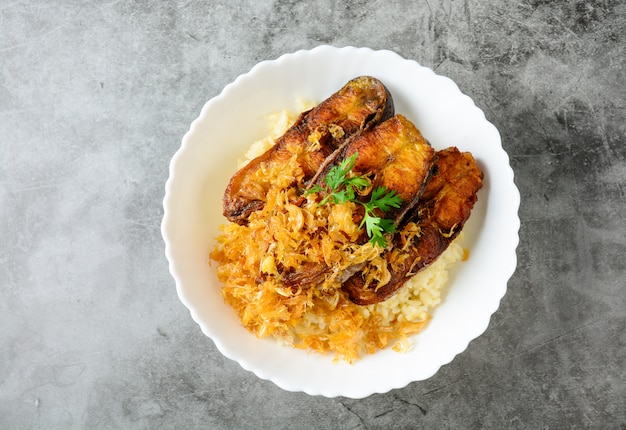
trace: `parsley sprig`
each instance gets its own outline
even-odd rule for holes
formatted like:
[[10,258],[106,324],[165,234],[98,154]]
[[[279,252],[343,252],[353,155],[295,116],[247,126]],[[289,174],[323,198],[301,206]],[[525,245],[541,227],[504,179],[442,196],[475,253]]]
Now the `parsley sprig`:
[[317,193],[325,195],[318,205],[330,203],[341,204],[348,202],[353,202],[363,205],[365,212],[359,227],[365,226],[367,234],[372,244],[384,248],[388,245],[384,234],[398,232],[393,220],[382,218],[376,215],[377,209],[384,213],[391,209],[400,207],[403,199],[393,190],[388,190],[385,186],[380,186],[373,189],[368,202],[363,202],[356,198],[362,192],[372,185],[370,179],[363,175],[355,176],[350,174],[355,165],[358,153],[355,153],[330,169],[324,180],[324,186],[316,184],[306,191],[306,195]]

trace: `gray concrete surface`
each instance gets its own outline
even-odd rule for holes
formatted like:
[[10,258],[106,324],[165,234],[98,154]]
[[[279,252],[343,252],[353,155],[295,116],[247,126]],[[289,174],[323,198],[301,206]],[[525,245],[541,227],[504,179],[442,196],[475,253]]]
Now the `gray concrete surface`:
[[[571,428],[626,429],[626,196],[626,5],[625,1],[447,0],[349,2],[223,1],[4,1],[0,3],[0,429],[138,429],[142,428],[281,429],[491,428],[496,429],[550,429]],[[189,125],[206,101],[259,61],[320,44],[367,46],[395,51],[455,80],[500,130],[522,195],[519,263],[507,293],[487,332],[429,380],[361,400],[330,399],[283,391],[222,357],[208,338],[204,337],[176,296],[159,230],[168,164]]]

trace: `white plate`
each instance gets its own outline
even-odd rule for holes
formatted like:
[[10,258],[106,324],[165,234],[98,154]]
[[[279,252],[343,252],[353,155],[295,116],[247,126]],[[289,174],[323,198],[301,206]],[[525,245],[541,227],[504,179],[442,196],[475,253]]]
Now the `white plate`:
[[[520,198],[506,152],[502,148],[499,133],[470,98],[462,94],[454,82],[390,51],[376,51],[366,48],[320,46],[314,49],[284,55],[276,60],[262,62],[224,88],[221,94],[207,102],[183,139],[181,147],[171,161],[165,196],[162,229],[170,271],[175,279],[178,295],[204,333],[212,339],[221,352],[261,378],[270,380],[283,389],[330,397],[339,396],[358,398],[406,386],[409,382],[427,379],[467,348],[469,342],[485,331],[506,290],[508,280],[515,270],[519,224],[518,211]],[[392,93],[396,111],[411,119],[436,149],[456,145],[461,151],[471,151],[485,174],[484,188],[479,192],[478,202],[464,230],[464,245],[470,248],[470,259],[455,270],[447,294],[425,330],[413,338],[415,346],[408,354],[386,350],[365,357],[353,365],[333,362],[332,357],[281,346],[271,340],[259,339],[242,328],[232,309],[224,304],[214,270],[206,263],[220,224],[226,222],[222,215],[222,195],[229,179],[236,170],[236,160],[256,140],[266,135],[265,115],[286,108],[297,109],[297,98],[321,101],[339,89],[349,80],[360,75],[371,75],[381,80]]]

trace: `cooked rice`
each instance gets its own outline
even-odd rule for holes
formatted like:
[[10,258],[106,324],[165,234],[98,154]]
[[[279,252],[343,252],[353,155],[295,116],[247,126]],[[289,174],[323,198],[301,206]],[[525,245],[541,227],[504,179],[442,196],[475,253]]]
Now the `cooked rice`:
[[[379,304],[362,306],[352,303],[341,289],[341,276],[344,270],[355,264],[382,261],[379,248],[369,244],[355,245],[361,229],[351,220],[355,204],[321,206],[310,196],[302,206],[294,204],[300,196],[293,184],[303,177],[294,155],[291,163],[276,169],[261,169],[261,174],[272,180],[273,186],[268,193],[265,207],[251,215],[247,226],[231,223],[223,225],[211,257],[217,264],[218,279],[223,283],[222,292],[225,302],[232,306],[244,326],[258,337],[273,337],[283,344],[335,355],[335,359],[353,362],[366,353],[372,353],[390,346],[399,353],[412,347],[408,337],[421,331],[430,319],[434,308],[440,304],[448,276],[448,270],[466,255],[458,239],[429,267],[412,277],[394,296]],[[279,266],[284,270],[298,270],[302,264],[313,264],[324,261],[332,269],[320,285],[294,291],[280,282]],[[297,117],[291,112],[283,111],[268,117],[270,132],[268,137],[253,144],[239,167],[266,151]]]

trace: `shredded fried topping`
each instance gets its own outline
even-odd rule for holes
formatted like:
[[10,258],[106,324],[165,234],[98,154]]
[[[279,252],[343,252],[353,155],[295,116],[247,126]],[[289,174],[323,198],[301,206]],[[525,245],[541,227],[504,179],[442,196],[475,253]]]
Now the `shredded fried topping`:
[[[351,272],[365,268],[367,282],[383,286],[390,276],[386,260],[381,257],[383,248],[361,240],[363,211],[361,205],[352,201],[320,205],[316,195],[303,195],[303,172],[297,160],[299,154],[295,152],[284,164],[266,163],[253,174],[267,192],[265,206],[251,213],[246,224],[229,223],[222,225],[215,249],[210,253],[210,259],[217,264],[217,273],[225,302],[233,308],[244,327],[259,337],[272,337],[287,345],[335,355],[335,359],[353,362],[363,355],[372,353],[392,345],[395,351],[406,351],[411,347],[407,337],[421,331],[430,318],[428,311],[439,302],[433,299],[431,304],[422,303],[418,297],[430,288],[425,281],[422,290],[418,289],[401,305],[395,301],[368,306],[354,304],[342,289],[342,283]],[[292,287],[283,284],[285,274],[305,272],[308,266],[318,267],[322,261],[327,269],[306,284]],[[403,230],[402,243],[407,244],[421,233],[418,225],[412,224]],[[405,253],[400,252],[390,258],[392,265],[407,257]],[[309,142],[316,146],[316,136],[312,135]],[[334,128],[330,133],[344,133],[340,128]],[[446,270],[435,267],[429,270]]]

